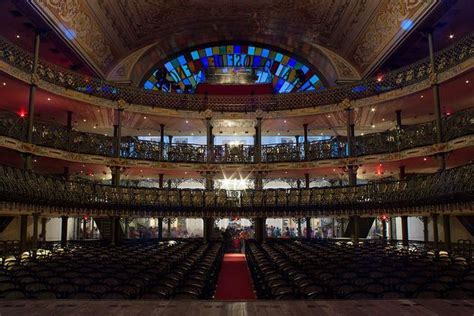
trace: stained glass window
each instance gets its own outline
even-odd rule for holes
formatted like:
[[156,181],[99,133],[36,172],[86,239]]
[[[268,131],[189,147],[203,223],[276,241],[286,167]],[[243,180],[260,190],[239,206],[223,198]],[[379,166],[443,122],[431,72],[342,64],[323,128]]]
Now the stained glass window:
[[159,90],[167,92],[194,93],[200,83],[209,82],[217,76],[234,75],[247,75],[246,83],[265,84],[272,84],[275,93],[284,93],[319,90],[324,89],[322,82],[314,70],[303,62],[292,56],[267,48],[254,45],[221,45],[192,50],[181,54],[153,70],[151,75],[143,83],[144,88],[150,90]]

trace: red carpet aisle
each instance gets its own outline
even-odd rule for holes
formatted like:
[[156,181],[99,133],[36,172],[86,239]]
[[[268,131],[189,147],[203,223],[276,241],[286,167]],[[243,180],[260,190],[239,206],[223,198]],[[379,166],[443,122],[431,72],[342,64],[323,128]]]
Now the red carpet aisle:
[[244,254],[225,254],[219,275],[215,297],[216,299],[225,300],[256,299],[253,289],[251,280],[251,276],[247,266],[246,259]]

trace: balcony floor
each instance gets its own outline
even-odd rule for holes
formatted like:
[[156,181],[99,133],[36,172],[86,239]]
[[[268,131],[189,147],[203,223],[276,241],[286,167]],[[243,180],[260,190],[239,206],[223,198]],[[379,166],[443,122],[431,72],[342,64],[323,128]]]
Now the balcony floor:
[[368,300],[310,301],[249,301],[233,302],[211,301],[187,301],[181,300],[163,301],[97,300],[46,300],[42,301],[34,300],[0,300],[0,314],[5,315],[140,315],[259,315],[263,316],[286,315],[385,315],[474,315],[474,300],[407,300]]

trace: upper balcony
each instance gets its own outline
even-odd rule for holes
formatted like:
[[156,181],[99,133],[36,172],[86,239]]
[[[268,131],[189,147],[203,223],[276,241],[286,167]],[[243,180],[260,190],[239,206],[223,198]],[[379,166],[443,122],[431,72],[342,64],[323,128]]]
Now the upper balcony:
[[[43,61],[39,63],[37,81],[42,81],[51,88],[56,86],[56,91],[63,90],[72,91],[87,96],[97,97],[103,102],[111,100],[116,101],[121,100],[133,107],[133,111],[146,112],[146,108],[158,108],[171,110],[229,112],[278,111],[322,107],[320,106],[339,104],[345,100],[358,100],[397,91],[403,88],[426,81],[428,85],[436,77],[431,75],[430,59],[426,58],[418,62],[380,76],[315,92],[307,92],[271,95],[235,95],[231,96],[211,95],[189,95],[145,90],[140,88],[115,84],[73,72]],[[436,53],[435,58],[435,69],[438,74],[451,70],[471,59],[474,53],[472,49],[474,36],[470,34],[448,48]],[[0,61],[3,65],[4,70],[16,76],[22,76],[28,80],[32,67],[32,55],[0,37]]]

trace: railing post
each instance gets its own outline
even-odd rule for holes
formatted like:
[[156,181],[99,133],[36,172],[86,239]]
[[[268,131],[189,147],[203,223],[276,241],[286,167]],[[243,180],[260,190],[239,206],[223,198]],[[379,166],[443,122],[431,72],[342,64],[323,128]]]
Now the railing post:
[[304,132],[304,160],[309,160],[309,149],[308,132],[308,123],[304,123],[306,124],[303,124]]
[[438,249],[439,247],[439,240],[438,223],[438,214],[432,214],[432,218],[433,232],[434,245],[435,249]]
[[304,174],[305,178],[305,189],[309,189],[310,187],[310,177],[309,173],[306,173]]
[[[353,115],[352,116],[353,109],[349,107],[348,106],[346,110],[347,116],[347,121],[346,125],[347,129],[347,155],[350,160],[354,155],[353,150],[354,132]],[[351,164],[349,164],[347,169],[348,175],[348,181],[350,186],[354,186],[357,185],[357,173],[355,170],[355,166]]]
[[255,175],[255,182],[254,184],[255,190],[262,190],[263,188],[263,172],[261,171],[257,171]]
[[387,224],[386,220],[381,219],[383,220],[381,220],[382,226],[382,238],[385,242],[387,239]]
[[260,163],[261,162],[262,154],[262,117],[257,117],[257,122],[255,128],[256,135],[255,140],[255,161],[256,163]]
[[254,219],[255,231],[255,239],[259,242],[264,242],[265,240],[266,230],[265,226],[266,218],[262,217],[258,217]]
[[158,220],[158,239],[161,240],[163,239],[163,217],[159,217]]
[[66,124],[67,136],[67,142],[68,150],[73,150],[72,145],[72,134],[71,136],[72,128],[72,120],[73,112],[71,111],[67,111],[67,120]]
[[[442,119],[441,106],[440,101],[439,88],[438,75],[435,63],[433,38],[431,30],[427,35],[428,37],[429,54],[430,62],[430,71],[431,69],[430,78],[430,82],[432,87],[434,104],[434,110],[436,126],[436,143],[443,143]],[[439,170],[446,170],[446,164],[444,152],[437,155],[439,163]]]
[[429,233],[428,220],[429,220],[428,216],[424,216],[422,217],[423,227],[423,231],[424,241],[426,244],[429,240]]
[[163,189],[164,187],[164,175],[165,174],[161,173],[159,175],[159,189]]
[[298,237],[301,238],[302,236],[302,227],[301,218],[298,218],[297,221],[297,227]]
[[[83,233],[82,238],[83,240],[87,239],[87,221],[85,217],[83,217],[82,222],[82,228],[83,232],[81,233]],[[90,236],[91,240],[93,236]]]
[[448,214],[444,214],[443,217],[443,225],[444,237],[446,248],[449,251],[451,251],[451,234],[450,219],[450,215]]
[[399,166],[399,180],[404,180],[406,176],[406,167],[404,165],[400,165],[402,166]]
[[206,121],[206,135],[207,139],[206,143],[207,147],[207,162],[212,162],[213,160],[213,138],[212,131],[213,129],[211,119],[212,121],[212,117],[213,116],[209,115],[205,117]]
[[42,241],[46,241],[46,232],[47,234],[46,227],[48,219],[46,217],[42,217],[41,220],[41,231]]
[[39,213],[33,213],[33,230],[32,241],[32,245],[33,249],[36,249],[38,246],[38,239]]
[[61,247],[65,247],[67,243],[68,224],[68,216],[61,216]]
[[165,124],[160,124],[160,160],[163,161],[164,159],[164,151],[165,147],[164,140],[165,137],[164,132]]
[[401,216],[402,234],[402,241],[404,246],[408,246],[409,237],[408,234],[408,217],[406,216]]
[[304,236],[308,239],[311,239],[311,229],[312,231],[311,222],[311,217],[306,217],[306,236]]
[[402,121],[401,112],[403,111],[399,110],[396,110],[396,127],[399,129],[403,128],[402,127]]
[[[30,81],[29,90],[28,113],[26,142],[33,143],[33,134],[34,122],[35,106],[36,92],[38,81],[37,71],[39,62],[39,53],[41,36],[38,30],[35,32],[34,47],[34,53],[33,62]],[[31,170],[32,166],[32,158],[31,154],[25,154],[24,168],[27,170]]]

